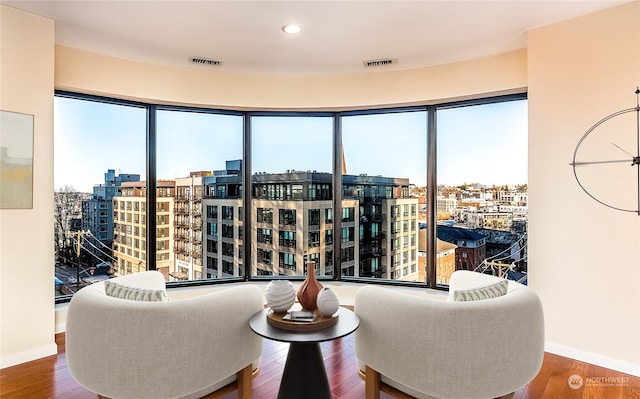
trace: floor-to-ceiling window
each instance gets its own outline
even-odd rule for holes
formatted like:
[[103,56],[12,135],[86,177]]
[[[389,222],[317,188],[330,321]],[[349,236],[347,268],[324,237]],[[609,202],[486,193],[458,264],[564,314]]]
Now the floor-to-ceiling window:
[[375,114],[356,114],[342,117],[343,166],[342,175],[342,226],[341,271],[344,276],[425,282],[426,251],[425,240],[419,239],[419,227],[426,222],[424,209],[425,205],[427,134],[427,112],[423,109]]
[[181,281],[238,277],[243,275],[242,196],[243,117],[239,115],[185,111],[178,109],[157,111],[156,156],[156,269],[162,272],[169,281]]
[[[133,256],[135,243],[133,222],[141,215],[134,213],[134,208],[143,205],[130,202],[114,207],[114,198],[121,196],[121,185],[144,178],[146,154],[145,146],[146,108],[133,104],[59,95],[55,97],[54,108],[55,115],[54,156],[55,278],[56,296],[70,294],[85,285],[113,275],[118,264],[116,252],[120,250],[127,256]],[[133,270],[136,265],[128,258],[122,264],[125,270]]]
[[332,252],[334,247],[334,241],[327,241],[326,232],[332,229],[332,221],[320,216],[332,212],[332,161],[333,119],[328,116],[269,116],[250,116],[252,167],[251,184],[252,206],[251,210],[252,224],[253,261],[250,274],[258,276],[301,276],[306,273],[305,262],[315,262],[315,272],[321,276],[333,276]]
[[491,273],[526,283],[527,257],[527,100],[517,100],[475,105],[460,104],[439,109],[437,113],[437,195],[436,201],[437,241],[436,283],[447,285],[453,270],[470,270],[485,273]]
[[[79,285],[118,275],[151,269],[160,270],[169,282],[216,281],[272,277],[303,278],[306,262],[314,262],[320,278],[368,280],[373,279],[390,283],[446,286],[453,270],[466,269],[526,281],[527,203],[526,158],[526,96],[513,96],[442,105],[329,113],[236,112],[135,103],[60,92],[56,97],[55,155],[56,209],[56,281],[60,294],[71,294]],[[81,242],[79,269],[76,243]]]

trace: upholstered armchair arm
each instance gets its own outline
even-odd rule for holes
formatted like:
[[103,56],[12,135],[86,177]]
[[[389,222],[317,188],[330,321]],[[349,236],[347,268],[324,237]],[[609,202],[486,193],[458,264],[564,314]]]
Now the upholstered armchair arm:
[[[248,324],[250,316],[263,308],[262,291],[254,286],[238,286],[214,293],[187,299],[165,302],[147,302],[129,301],[106,296],[98,283],[77,292],[68,311],[67,328],[67,352],[69,367],[74,377],[89,389],[111,398],[155,398],[200,397],[216,382],[223,381],[221,387],[234,380],[236,372],[261,358],[263,340],[251,331]],[[183,395],[189,391],[193,395]]]
[[472,399],[496,397],[510,393],[529,382],[541,367],[544,341],[542,308],[536,295],[530,290],[516,290],[503,297],[477,302],[449,302],[417,297],[390,289],[374,286],[368,286],[357,290],[354,309],[360,318],[360,328],[356,330],[355,350],[358,361],[378,371],[382,376],[383,382],[393,381],[413,392],[439,397]]

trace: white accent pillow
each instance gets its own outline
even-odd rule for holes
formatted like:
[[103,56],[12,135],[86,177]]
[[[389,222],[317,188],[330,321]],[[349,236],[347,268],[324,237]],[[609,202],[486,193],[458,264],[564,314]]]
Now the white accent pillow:
[[109,280],[104,281],[105,294],[116,298],[123,299],[141,301],[147,301],[151,302],[155,301],[162,302],[168,302],[169,298],[164,289],[160,290],[144,289],[126,286]]
[[506,279],[499,282],[486,286],[465,290],[458,290],[453,292],[453,302],[462,301],[476,301],[494,298],[506,295],[508,287],[508,283]]

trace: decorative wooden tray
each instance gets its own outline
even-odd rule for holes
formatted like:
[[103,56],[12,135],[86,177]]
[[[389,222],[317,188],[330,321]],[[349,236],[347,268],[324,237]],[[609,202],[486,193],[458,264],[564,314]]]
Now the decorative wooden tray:
[[299,321],[283,320],[283,317],[288,313],[275,313],[272,311],[267,312],[267,322],[274,327],[285,330],[290,331],[302,332],[307,331],[313,331],[318,330],[332,326],[337,324],[339,312],[329,318],[323,315],[317,310],[315,310],[315,320],[311,321]]

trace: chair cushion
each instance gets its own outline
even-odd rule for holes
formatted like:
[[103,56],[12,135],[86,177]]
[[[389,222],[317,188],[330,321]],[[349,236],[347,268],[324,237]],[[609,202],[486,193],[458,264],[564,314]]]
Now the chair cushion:
[[156,301],[161,302],[166,302],[170,300],[165,290],[144,289],[123,285],[113,281],[105,280],[104,282],[105,294],[109,296],[121,299],[152,302]]
[[502,280],[498,282],[487,286],[464,290],[457,290],[453,292],[453,301],[455,302],[484,300],[499,297],[507,294],[508,284],[507,280]]

